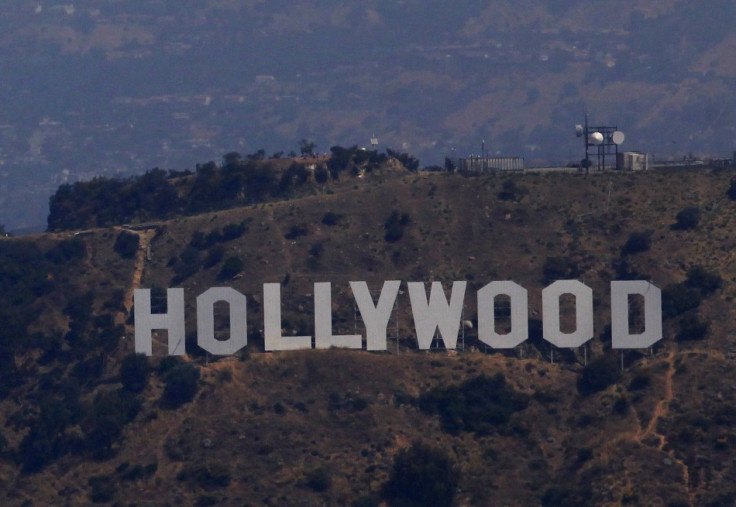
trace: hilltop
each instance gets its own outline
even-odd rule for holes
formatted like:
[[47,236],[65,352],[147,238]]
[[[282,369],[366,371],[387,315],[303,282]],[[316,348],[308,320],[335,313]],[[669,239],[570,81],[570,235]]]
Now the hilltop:
[[[733,502],[734,445],[734,309],[734,172],[706,168],[635,173],[494,173],[470,176],[441,172],[411,172],[394,165],[364,172],[347,171],[321,187],[310,173],[296,194],[256,203],[235,202],[211,211],[183,212],[124,225],[87,222],[83,228],[1,240],[4,320],[14,323],[4,331],[1,482],[8,504],[86,503],[157,504],[375,504],[397,492],[398,468],[407,455],[416,461],[419,475],[446,469],[437,486],[453,489],[457,504],[602,504],[723,505]],[[360,316],[354,313],[348,281],[365,280],[373,288],[390,279],[409,281],[468,281],[464,319],[478,323],[473,293],[492,280],[514,280],[529,290],[531,338],[513,351],[492,351],[478,342],[474,328],[467,327],[458,351],[416,352],[408,297],[399,295],[397,329],[389,328],[389,350],[384,353],[339,350],[262,353],[262,283],[281,282],[285,333],[313,334],[313,282],[332,281],[335,333],[361,332]],[[650,351],[629,351],[623,357],[609,348],[609,281],[628,278],[650,280],[663,290],[665,338]],[[594,290],[596,335],[585,350],[552,350],[539,334],[541,289],[554,279],[579,278]],[[133,356],[132,288],[144,286],[160,297],[172,285],[185,288],[188,356],[181,360],[167,358],[163,336],[154,343],[154,356],[144,361]],[[195,296],[214,286],[228,286],[248,295],[249,345],[235,357],[216,360],[196,350]]]

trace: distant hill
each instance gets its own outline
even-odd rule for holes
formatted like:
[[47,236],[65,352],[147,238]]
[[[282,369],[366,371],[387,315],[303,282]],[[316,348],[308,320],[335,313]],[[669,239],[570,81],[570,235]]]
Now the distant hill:
[[0,222],[12,229],[41,224],[46,220],[46,197],[64,182],[142,173],[153,168],[185,170],[192,161],[218,160],[223,152],[295,151],[301,138],[312,140],[321,154],[337,143],[366,146],[375,134],[381,146],[415,154],[424,165],[440,164],[445,157],[478,153],[484,140],[489,153],[522,156],[530,163],[579,161],[583,154],[572,130],[587,110],[595,124],[616,125],[627,134],[625,149],[645,151],[659,158],[681,158],[691,153],[727,157],[734,149],[734,4],[729,0],[712,0],[707,7],[682,0],[634,1],[621,5],[600,1],[459,3],[373,0],[347,5],[336,2],[150,2],[146,4],[81,0],[72,4],[20,3],[3,16],[0,104]]
[[[309,177],[295,194],[253,204],[235,201],[215,209],[155,219],[134,214],[137,225],[78,224],[84,228],[0,240],[3,321],[0,387],[0,480],[5,504],[163,503],[195,505],[302,504],[376,505],[426,497],[410,484],[430,480],[436,500],[445,504],[588,505],[662,502],[666,505],[730,504],[734,498],[734,361],[733,259],[736,180],[733,171],[708,169],[618,173],[489,174],[480,176],[408,171],[398,166],[354,174],[350,170],[321,187]],[[457,351],[417,352],[405,284],[397,304],[398,326],[389,328],[389,350],[384,353],[339,350],[262,353],[263,282],[281,282],[284,333],[312,335],[314,282],[332,281],[335,333],[363,332],[347,282],[355,279],[378,288],[382,280],[468,282],[463,334]],[[662,289],[665,338],[650,350],[616,353],[610,349],[609,281],[628,278],[649,280]],[[594,290],[595,334],[585,350],[553,350],[541,337],[541,289],[554,279],[581,279]],[[514,280],[529,290],[530,339],[513,351],[493,351],[477,341],[474,292],[492,280]],[[212,358],[196,347],[194,298],[208,287],[229,286],[248,296],[249,346],[232,358]],[[132,289],[150,288],[160,311],[165,287],[185,289],[187,319],[186,358],[167,358],[164,337],[155,338],[153,358],[133,356]],[[175,176],[154,173],[185,196],[200,174]],[[130,191],[151,176],[122,182]],[[217,320],[217,333],[226,333],[227,323]],[[210,175],[228,174],[222,166]]]

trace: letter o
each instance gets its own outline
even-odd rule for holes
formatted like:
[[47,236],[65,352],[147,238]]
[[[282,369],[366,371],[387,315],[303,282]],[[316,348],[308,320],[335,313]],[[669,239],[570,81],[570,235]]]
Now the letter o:
[[[526,289],[512,281],[496,281],[488,284],[478,291],[477,297],[478,303],[478,337],[480,341],[496,349],[508,349],[513,348],[527,340],[528,336],[528,295]],[[495,331],[495,315],[494,300],[497,295],[506,295],[510,297],[511,313],[511,329],[509,333],[501,335]]]
[[[576,280],[561,280],[554,283],[542,290],[543,322],[543,335],[545,340],[560,348],[575,348],[581,346],[592,338],[594,333],[593,314],[593,292],[591,288]],[[563,333],[560,328],[560,297],[564,294],[573,294],[576,299],[576,331],[572,333]]]
[[[198,345],[208,352],[214,355],[231,355],[247,345],[247,301],[245,296],[239,292],[229,287],[209,288],[197,298],[197,323]],[[230,339],[223,341],[217,340],[214,335],[214,304],[221,301],[229,303]]]

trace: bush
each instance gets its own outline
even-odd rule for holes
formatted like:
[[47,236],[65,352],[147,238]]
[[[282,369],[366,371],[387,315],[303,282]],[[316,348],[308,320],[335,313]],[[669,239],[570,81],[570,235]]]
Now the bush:
[[689,287],[683,283],[668,285],[662,290],[662,309],[664,318],[671,318],[698,307],[702,301],[702,297],[700,289]]
[[56,264],[82,259],[86,256],[87,246],[84,240],[78,236],[73,238],[61,241],[46,254],[47,259]]
[[144,390],[148,383],[148,377],[150,370],[147,355],[131,353],[124,358],[121,365],[120,372],[121,382],[124,389],[134,393],[138,393]]
[[615,383],[620,379],[621,373],[618,365],[616,359],[611,356],[603,356],[591,362],[583,368],[581,376],[577,383],[577,388],[579,393],[584,396],[590,395],[603,390]]
[[233,278],[241,272],[244,266],[244,262],[240,258],[236,256],[227,258],[216,278],[221,281],[228,280]]
[[82,424],[85,436],[85,445],[99,460],[112,456],[114,443],[121,437],[124,426],[133,421],[140,410],[142,402],[129,392],[122,390],[116,391],[104,391],[96,395],[91,408]]
[[186,247],[175,261],[173,268],[176,275],[174,279],[176,284],[195,274],[199,271],[201,263],[201,255],[199,250],[193,246],[190,245]]
[[246,224],[242,223],[231,223],[224,226],[222,232],[222,241],[224,242],[233,240],[238,238],[242,236],[247,229]]
[[220,245],[215,245],[208,250],[204,260],[203,261],[203,268],[208,269],[214,266],[220,262],[224,258],[225,251],[224,247]]
[[632,232],[627,241],[622,248],[621,253],[623,256],[628,255],[632,255],[650,250],[651,245],[651,231]]
[[701,214],[699,207],[695,206],[691,206],[683,209],[676,216],[676,222],[671,228],[675,230],[688,230],[695,229],[700,222]]
[[498,199],[505,201],[520,201],[526,193],[525,189],[517,184],[516,180],[512,179],[508,179],[502,183],[502,191],[498,195]]
[[125,231],[121,231],[119,235],[118,235],[114,244],[114,250],[122,257],[128,259],[134,258],[138,250],[140,242],[139,235]]
[[503,374],[499,373],[492,377],[482,375],[466,381],[462,385],[435,388],[419,397],[419,409],[426,413],[435,413],[439,414],[443,430],[455,435],[461,431],[473,432],[480,435],[489,433],[495,428],[505,425],[514,413],[525,409],[528,405],[528,396],[517,392],[507,385]]
[[393,210],[390,216],[385,220],[384,225],[385,232],[384,239],[388,242],[395,242],[401,239],[404,233],[404,227],[409,223],[410,219],[409,215],[406,213],[400,214],[398,210]]
[[730,185],[726,193],[730,200],[736,201],[736,177],[733,177],[730,181]]
[[427,446],[416,441],[407,449],[403,449],[396,455],[388,481],[383,485],[382,496],[391,506],[429,506],[439,507],[452,505],[459,480],[459,471],[445,451]]
[[329,226],[333,226],[338,224],[341,219],[342,219],[343,215],[328,211],[325,214],[322,219],[322,224]]
[[220,463],[213,463],[208,466],[200,464],[196,465],[194,464],[188,465],[177,474],[176,480],[186,482],[194,482],[200,487],[208,491],[218,488],[222,488],[227,487],[230,483],[230,473],[226,466]]
[[690,267],[687,272],[687,279],[685,283],[687,286],[700,289],[703,295],[709,295],[722,287],[723,281],[721,277],[716,273],[709,271],[704,267],[699,265]]
[[556,257],[547,257],[543,266],[543,273],[544,283],[548,284],[558,280],[567,280],[576,278],[580,274],[577,263],[568,258]]
[[307,224],[296,224],[291,226],[287,232],[284,235],[285,239],[294,240],[298,238],[309,234],[309,228]]
[[192,401],[197,391],[200,374],[199,368],[189,363],[185,363],[174,367],[166,373],[164,391],[162,397],[162,403],[169,408],[177,408],[185,403]]
[[322,466],[308,472],[305,477],[306,485],[315,492],[323,492],[329,489],[332,483],[332,476],[330,470],[326,467]]
[[88,485],[90,486],[89,498],[94,503],[106,503],[112,500],[117,490],[115,483],[112,477],[107,475],[92,476],[88,481]]
[[676,341],[694,341],[704,339],[707,335],[709,331],[709,324],[701,321],[699,319],[695,314],[684,318],[680,322],[680,329],[676,336]]
[[639,373],[632,379],[628,386],[628,391],[636,391],[645,389],[650,386],[651,382],[651,376],[647,373]]

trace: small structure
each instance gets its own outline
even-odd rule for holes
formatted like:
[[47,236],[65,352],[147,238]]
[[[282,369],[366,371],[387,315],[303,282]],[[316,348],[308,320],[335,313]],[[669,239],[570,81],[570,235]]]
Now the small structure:
[[525,167],[523,157],[484,157],[472,156],[467,158],[459,158],[457,165],[457,170],[461,172],[478,172],[501,171],[522,171]]
[[634,151],[627,152],[618,152],[616,155],[616,167],[618,170],[639,171],[644,171],[648,170],[648,154]]

